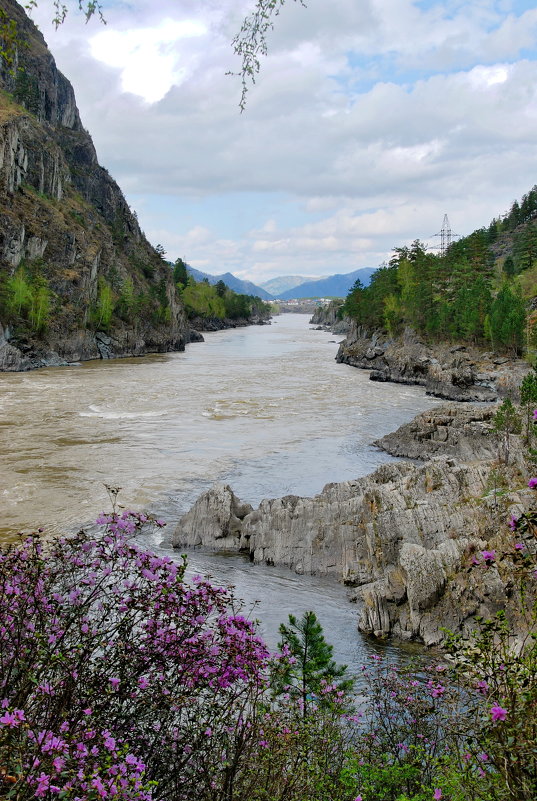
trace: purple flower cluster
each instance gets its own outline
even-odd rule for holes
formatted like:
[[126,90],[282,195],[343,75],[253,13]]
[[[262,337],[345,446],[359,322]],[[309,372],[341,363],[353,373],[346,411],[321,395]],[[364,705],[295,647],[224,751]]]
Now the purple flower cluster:
[[[123,801],[173,797],[183,780],[193,785],[212,770],[217,778],[223,767],[222,755],[234,748],[248,722],[241,710],[253,708],[256,696],[265,688],[268,651],[250,621],[235,612],[231,593],[200,578],[192,586],[184,581],[184,564],[140,550],[128,538],[147,522],[147,516],[126,512],[99,517],[105,533],[99,540],[81,533],[43,546],[37,534],[0,553],[0,751],[2,770],[12,778],[16,798],[105,799]],[[216,750],[207,748],[208,739],[219,742]]]

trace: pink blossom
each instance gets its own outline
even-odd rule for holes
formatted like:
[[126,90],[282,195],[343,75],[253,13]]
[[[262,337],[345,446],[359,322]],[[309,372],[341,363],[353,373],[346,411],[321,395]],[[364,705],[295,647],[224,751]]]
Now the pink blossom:
[[487,564],[490,564],[494,562],[496,557],[496,551],[494,550],[483,550],[482,553],[483,558]]
[[439,801],[443,797],[442,795],[442,791],[440,788],[436,788],[434,791],[433,798],[435,801]]
[[530,480],[528,482],[528,487],[531,489],[537,488],[537,478],[530,478]]
[[490,713],[493,721],[501,721],[505,720],[506,716],[507,716],[508,712],[507,710],[498,705],[494,705],[490,710]]

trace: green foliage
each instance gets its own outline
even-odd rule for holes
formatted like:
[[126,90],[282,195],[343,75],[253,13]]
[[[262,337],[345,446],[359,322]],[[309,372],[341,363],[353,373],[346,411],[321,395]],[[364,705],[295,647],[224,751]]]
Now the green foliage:
[[477,232],[476,236],[457,251],[442,257],[428,253],[418,240],[411,247],[396,248],[388,266],[381,267],[372,277],[370,285],[366,288],[357,283],[345,301],[343,312],[368,329],[382,328],[392,335],[400,334],[406,324],[422,335],[433,340],[456,339],[483,345],[485,321],[492,302],[491,293],[490,265],[486,253],[486,232]]
[[[249,83],[255,83],[255,79],[260,70],[260,58],[267,55],[267,35],[273,26],[273,20],[279,13],[286,0],[257,0],[254,10],[244,20],[240,31],[235,37],[232,42],[235,54],[241,58],[242,63],[239,75],[242,81],[242,91],[239,106],[242,112],[246,105],[246,98]],[[302,6],[306,5],[304,0],[298,0]]]
[[199,317],[236,320],[249,320],[255,314],[269,312],[270,306],[256,297],[236,293],[229,289],[222,280],[215,285],[210,285],[207,279],[197,282],[189,275],[185,287],[181,289],[181,297],[189,318]]
[[135,318],[138,304],[134,284],[131,277],[128,277],[121,282],[120,294],[116,306],[116,310],[119,316],[125,321],[130,322]]
[[107,330],[111,322],[115,304],[114,295],[112,289],[105,279],[101,277],[98,283],[98,292],[97,299],[90,313],[90,318],[95,328]]
[[[102,7],[100,0],[78,0],[78,9],[84,14],[87,23],[92,16],[97,15],[102,22],[105,23]],[[50,0],[53,11],[53,15],[51,22],[57,27],[64,23],[68,13],[68,6],[61,0]],[[27,0],[24,7],[29,11],[38,6],[40,0]]]
[[14,74],[14,66],[17,48],[21,46],[22,42],[20,38],[15,20],[11,19],[8,13],[4,10],[0,8],[0,57],[11,73]]
[[24,267],[19,267],[12,277],[7,281],[7,306],[9,310],[19,315],[28,309],[31,303],[32,295],[32,291],[31,284],[27,277]]
[[[433,341],[463,341],[483,347],[489,346],[517,357],[522,355],[526,344],[526,303],[521,290],[508,282],[520,273],[531,271],[522,283],[526,295],[534,295],[535,281],[531,278],[537,264],[537,185],[519,203],[515,202],[503,220],[494,219],[490,224],[452,243],[443,256],[427,252],[425,246],[417,240],[409,247],[396,247],[388,266],[384,265],[374,274],[368,287],[356,283],[346,299],[342,312],[367,330],[381,329],[392,335],[399,335],[406,325],[412,327],[420,336]],[[500,238],[501,248],[494,244]]]
[[33,330],[37,333],[42,332],[46,327],[50,316],[51,298],[51,292],[48,286],[46,279],[41,276],[37,276],[33,281],[31,302],[29,310],[29,319]]
[[219,297],[224,297],[228,288],[224,281],[220,280],[215,284],[215,288],[216,292]]
[[184,262],[180,257],[175,262],[174,266],[173,275],[173,279],[175,284],[179,284],[183,287],[187,285],[188,279],[188,274],[186,266]]
[[47,326],[50,320],[53,295],[46,278],[40,274],[39,269],[36,270],[34,275],[29,275],[27,269],[21,265],[12,276],[5,283],[2,302],[7,319],[16,323],[24,321],[29,327],[31,333],[41,333]]
[[13,96],[14,100],[22,105],[29,111],[34,114],[38,114],[40,98],[38,81],[35,75],[30,75],[25,71],[19,70],[16,75]]
[[512,278],[515,274],[515,265],[512,256],[508,256],[505,260],[503,266],[503,271],[508,278]]
[[199,316],[204,317],[214,317],[222,320],[225,316],[225,306],[223,300],[219,298],[214,287],[208,283],[204,282],[195,282],[193,278],[189,277],[185,288],[182,293],[182,299],[189,317]]
[[333,647],[326,642],[322,628],[313,611],[307,611],[299,621],[294,615],[289,615],[289,625],[281,624],[279,629],[281,637],[278,647],[287,658],[281,660],[272,677],[273,688],[277,694],[289,693],[291,697],[298,698],[305,716],[312,705],[325,706],[325,689],[328,685],[343,695],[351,689],[353,681],[345,676],[347,672],[347,665],[338,665],[333,659]]
[[498,459],[505,464],[509,464],[510,446],[510,438],[512,434],[520,434],[522,429],[522,424],[520,416],[509,397],[505,398],[500,406],[493,419],[493,429],[497,436],[498,444]]
[[534,265],[537,257],[537,223],[527,223],[520,232],[515,233],[513,241],[514,262],[513,267],[515,272],[519,273],[525,270],[531,269]]
[[222,298],[224,302],[225,310],[225,316],[229,319],[233,320],[240,319],[247,319],[250,317],[252,309],[252,299],[248,296],[236,293],[226,288],[226,289]]
[[509,284],[505,283],[498,293],[491,306],[489,316],[491,338],[493,346],[511,352],[514,357],[522,355],[525,339],[526,315],[525,304],[520,292],[512,289]]
[[526,445],[531,445],[534,435],[534,427],[532,419],[532,412],[537,406],[537,368],[534,366],[533,370],[525,376],[520,386],[520,402],[524,409],[525,417],[525,429]]
[[[481,793],[477,798],[488,797],[502,801],[533,801],[537,796],[537,721],[534,714],[537,704],[537,643],[535,631],[536,607],[527,603],[526,588],[523,583],[519,585],[521,612],[526,614],[529,627],[528,636],[520,643],[520,637],[515,636],[507,622],[505,614],[502,610],[491,620],[478,620],[478,627],[470,638],[452,637],[448,647],[455,658],[458,673],[480,691],[483,701],[470,697],[468,703],[468,718],[475,723],[467,728],[467,752],[475,758],[485,753],[486,758],[481,777]],[[529,559],[527,555],[516,555],[520,560]]]

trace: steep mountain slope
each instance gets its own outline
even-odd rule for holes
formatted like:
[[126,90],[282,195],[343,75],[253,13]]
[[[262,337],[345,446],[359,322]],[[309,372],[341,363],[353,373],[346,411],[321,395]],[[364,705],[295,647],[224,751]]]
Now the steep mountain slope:
[[0,83],[0,370],[18,370],[75,360],[183,349],[188,337],[188,325],[168,267],[145,238],[120,189],[104,168],[100,167],[90,135],[83,129],[70,82],[59,72],[40,32],[14,0],[0,0],[0,13],[15,21],[21,42],[13,68],[1,67]]
[[218,275],[212,275],[198,270],[186,265],[188,273],[197,281],[207,279],[211,285],[222,281],[231,289],[235,292],[242,294],[255,296],[265,300],[274,300],[273,296],[259,286],[251,282],[237,278],[233,274],[228,272]]
[[376,270],[372,268],[361,268],[348,274],[336,274],[323,279],[313,281],[309,281],[285,292],[280,295],[279,299],[283,300],[299,298],[316,297],[345,297],[352,287],[358,278],[366,286],[369,282],[371,277]]

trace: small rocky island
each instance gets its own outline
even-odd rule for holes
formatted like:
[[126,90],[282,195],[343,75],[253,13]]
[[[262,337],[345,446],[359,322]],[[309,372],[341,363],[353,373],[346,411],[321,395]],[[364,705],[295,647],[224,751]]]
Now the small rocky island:
[[392,636],[437,645],[444,641],[443,626],[456,631],[472,625],[475,615],[489,616],[505,605],[513,577],[500,563],[483,569],[469,569],[473,556],[486,548],[501,547],[510,537],[506,525],[509,513],[528,508],[532,495],[526,484],[521,436],[511,436],[511,464],[498,468],[498,442],[492,428],[496,405],[450,403],[424,413],[374,444],[394,455],[427,460],[420,463],[404,461],[385,464],[370,475],[356,480],[329,484],[313,498],[292,496],[263,500],[256,509],[238,499],[228,485],[217,485],[200,497],[188,513],[181,518],[174,535],[174,546],[197,546],[248,553],[252,562],[285,565],[299,573],[330,575],[352,588],[352,599],[361,604],[359,627],[362,632],[381,638]]

